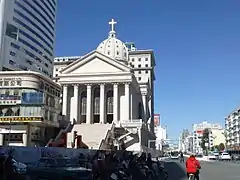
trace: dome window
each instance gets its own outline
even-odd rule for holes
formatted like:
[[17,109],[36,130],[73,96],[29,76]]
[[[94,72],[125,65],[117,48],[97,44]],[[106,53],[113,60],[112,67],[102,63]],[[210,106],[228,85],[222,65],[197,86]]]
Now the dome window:
[[108,55],[110,55],[110,51],[108,51]]

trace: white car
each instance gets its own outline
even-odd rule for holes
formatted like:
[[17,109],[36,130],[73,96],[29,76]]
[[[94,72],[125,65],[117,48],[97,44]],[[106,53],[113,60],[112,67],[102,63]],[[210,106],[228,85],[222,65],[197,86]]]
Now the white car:
[[208,157],[209,160],[217,160],[217,157],[213,154],[209,154]]
[[219,156],[219,160],[223,161],[224,160],[230,161],[231,159],[231,157],[228,153],[224,152]]

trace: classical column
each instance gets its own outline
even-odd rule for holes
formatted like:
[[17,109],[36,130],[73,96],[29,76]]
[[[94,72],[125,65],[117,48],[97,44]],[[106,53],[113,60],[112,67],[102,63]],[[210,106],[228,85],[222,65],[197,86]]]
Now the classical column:
[[78,114],[79,110],[79,97],[78,99],[79,95],[79,84],[74,84],[74,102],[75,100],[73,107],[70,107],[74,109],[73,113],[74,111],[73,118],[74,118],[76,122],[80,119],[78,119],[79,117],[79,112]]
[[119,120],[118,109],[119,108],[118,105],[119,104],[118,99],[119,101],[118,94],[118,84],[116,83],[114,83],[113,88],[113,97],[114,95],[113,100],[113,121],[117,121]]
[[144,114],[143,118],[145,118],[142,120],[147,121],[147,108],[146,101],[147,103],[146,96],[147,94],[146,93],[142,93],[142,98],[143,106]]
[[105,86],[104,84],[100,84],[100,123],[104,124],[105,122]]
[[129,112],[130,108],[129,110],[130,106],[130,94],[129,87],[129,83],[126,83],[125,86],[125,102],[124,107],[126,108],[125,117],[127,121],[130,120]]
[[68,85],[63,85],[63,95],[62,99],[63,97],[62,106],[62,115],[65,115],[66,117],[67,113],[67,104],[68,90]]
[[92,109],[91,111],[92,103],[91,105],[92,101],[92,96],[91,98],[92,95],[91,90],[92,92],[92,87],[89,83],[87,86],[87,103],[86,118],[86,122],[87,124],[91,124],[92,120],[91,122],[92,115],[91,117]]
[[23,133],[22,137],[23,145],[24,146],[26,147],[27,145],[27,140],[28,142],[27,137],[27,133]]
[[0,146],[3,146],[3,134],[0,134]]

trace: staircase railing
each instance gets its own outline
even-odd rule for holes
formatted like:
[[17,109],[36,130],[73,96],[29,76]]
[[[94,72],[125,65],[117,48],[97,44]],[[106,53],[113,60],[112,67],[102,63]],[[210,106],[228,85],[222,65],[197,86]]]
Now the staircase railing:
[[66,133],[72,130],[72,128],[74,125],[75,124],[71,124],[71,121],[65,129],[61,129],[58,134],[55,138],[56,139],[51,138],[48,142],[46,146],[46,147],[50,146],[48,145],[53,142],[58,140],[62,135],[64,133]]
[[113,131],[114,133],[115,124],[116,123],[112,122],[111,129],[109,129],[106,133],[105,138],[101,140],[101,142],[99,146],[99,150],[101,148],[103,144],[107,142],[108,139],[110,134],[112,134]]

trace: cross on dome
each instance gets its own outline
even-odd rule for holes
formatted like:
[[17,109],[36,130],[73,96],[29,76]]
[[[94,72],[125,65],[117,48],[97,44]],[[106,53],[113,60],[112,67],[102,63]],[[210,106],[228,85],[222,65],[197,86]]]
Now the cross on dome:
[[115,33],[114,29],[114,25],[117,24],[116,20],[115,22],[113,18],[109,23],[110,26],[111,24],[111,31],[113,32],[114,31]]
[[110,26],[111,24],[111,31],[109,33],[110,38],[111,37],[115,37],[116,33],[114,29],[115,24],[117,24],[116,20],[115,22],[114,19],[112,19],[109,23]]

